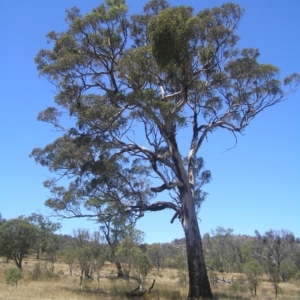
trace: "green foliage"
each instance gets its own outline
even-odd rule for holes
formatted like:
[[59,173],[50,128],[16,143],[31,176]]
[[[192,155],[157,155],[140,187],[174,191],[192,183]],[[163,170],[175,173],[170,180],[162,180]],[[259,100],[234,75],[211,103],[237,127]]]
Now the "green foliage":
[[164,251],[163,246],[160,244],[153,244],[148,248],[147,252],[152,262],[153,266],[159,270],[163,268],[164,266],[164,262],[166,254]]
[[19,268],[15,267],[10,267],[6,272],[6,274],[5,279],[7,284],[14,285],[17,287],[18,282],[23,278],[23,274],[21,270]]
[[149,37],[152,44],[152,52],[155,59],[159,66],[164,67],[172,63],[181,63],[188,60],[186,57],[191,50],[190,42],[191,44],[195,38],[195,26],[198,19],[192,16],[192,8],[190,7],[181,6],[179,7],[166,9],[150,21],[149,28]]
[[66,249],[64,253],[63,259],[69,266],[70,275],[72,275],[73,269],[76,269],[80,275],[80,286],[84,279],[90,279],[99,278],[99,273],[101,269],[104,264],[105,258],[104,246],[100,244],[100,232],[95,232],[91,234],[88,230],[79,229],[74,231],[73,245],[72,249]]
[[61,228],[61,224],[59,223],[55,223],[51,222],[48,218],[40,214],[32,213],[30,216],[25,218],[27,220],[33,225],[37,228],[35,243],[33,246],[35,248],[36,254],[36,258],[39,259],[40,253],[46,251],[49,255],[49,250],[51,247],[51,245],[56,238],[54,236],[54,232],[60,229]]
[[69,266],[69,272],[70,276],[72,276],[72,272],[76,261],[76,256],[75,251],[68,249],[69,250],[65,250],[63,254],[62,260]]
[[42,267],[40,263],[35,263],[33,269],[30,273],[30,276],[31,280],[37,281],[41,279],[43,274]]
[[244,237],[237,237],[233,235],[233,229],[228,228],[228,229],[219,226],[209,234],[208,233],[203,236],[203,243],[206,250],[206,257],[209,268],[216,271],[223,272],[241,272],[241,265],[244,261],[243,260],[244,258],[242,250],[245,243],[246,242]]
[[48,280],[53,280],[58,281],[63,274],[60,273],[62,272],[54,273],[53,265],[49,266],[47,262],[41,263],[39,262],[34,264],[32,271],[29,272],[29,276],[31,280],[35,281]]
[[253,259],[250,259],[243,267],[243,271],[246,275],[247,281],[248,279],[249,287],[250,291],[254,293],[255,296],[256,294],[257,288],[259,284],[261,278],[264,272],[264,268],[263,267],[257,260]]
[[[198,209],[206,194],[201,192],[202,184],[209,183],[209,172],[196,174],[195,163],[198,159],[197,154],[208,133],[220,128],[228,130],[233,133],[242,132],[256,115],[265,109],[283,100],[285,95],[294,90],[299,81],[299,75],[293,74],[284,81],[289,88],[285,93],[278,78],[278,67],[258,63],[259,51],[253,48],[238,50],[236,46],[238,39],[235,33],[243,13],[243,8],[231,3],[196,13],[188,6],[170,7],[166,1],[151,1],[145,5],[143,13],[128,17],[126,1],[106,1],[84,16],[76,6],[67,11],[68,30],[62,33],[50,32],[47,37],[54,48],[40,51],[35,59],[39,72],[59,89],[55,99],[57,107],[49,107],[39,114],[38,120],[49,122],[64,132],[63,136],[44,148],[35,148],[31,154],[37,162],[58,174],[73,179],[67,187],[58,186],[55,180],[46,180],[45,185],[55,195],[46,201],[46,205],[59,214],[82,216],[81,207],[85,206],[95,216],[102,215],[100,222],[109,222],[113,214],[123,214],[132,221],[140,217],[143,211],[152,211],[170,208],[178,213],[182,208],[182,195],[176,194],[179,181],[187,187]],[[179,152],[178,132],[184,129],[191,130],[191,147],[186,154]],[[169,190],[172,195],[170,202],[149,204],[157,191]],[[65,112],[72,117],[70,128],[60,124]],[[163,182],[160,189],[153,187],[154,183],[149,180],[157,176]],[[142,125],[144,132],[135,135],[138,123]],[[184,169],[186,183],[178,178]],[[195,126],[186,127],[192,119]],[[143,145],[146,138],[148,148]],[[130,35],[132,42],[128,43]]]
[[287,254],[287,259],[283,260],[281,264],[281,271],[284,275],[285,280],[290,281],[291,279],[296,277],[299,271],[297,267],[294,263],[290,258],[293,254],[292,252],[288,253]]
[[152,268],[152,264],[150,258],[145,254],[141,254],[141,256],[138,263],[139,265],[139,272],[143,277],[147,277],[148,273],[150,272]]
[[239,290],[239,284],[237,282],[233,282],[229,287],[229,289],[228,289],[231,293],[236,294]]
[[[39,120],[51,123],[64,134],[46,147],[34,149],[31,154],[36,161],[61,177],[68,178],[69,186],[59,186],[56,179],[47,180],[44,185],[49,188],[52,196],[45,203],[59,215],[71,217],[96,217],[105,228],[107,235],[114,219],[119,218],[131,225],[147,211],[157,211],[170,208],[175,213],[172,222],[178,217],[182,224],[188,222],[196,231],[196,239],[200,241],[196,214],[206,195],[202,190],[203,185],[210,181],[210,172],[199,170],[199,151],[208,134],[221,128],[234,134],[241,133],[260,112],[284,100],[286,95],[295,90],[300,76],[294,73],[282,83],[278,78],[278,68],[271,65],[258,63],[259,51],[251,48],[238,50],[237,46],[238,38],[235,34],[244,11],[239,5],[229,3],[196,13],[188,6],[170,7],[165,0],[153,0],[146,4],[143,13],[129,17],[126,2],[121,0],[108,0],[84,16],[77,7],[67,11],[68,30],[61,33],[51,32],[47,35],[53,49],[41,49],[36,58],[38,71],[57,87],[58,92],[55,97],[56,107],[46,108],[39,116]],[[224,260],[237,261],[235,268],[243,262],[238,244],[225,243]],[[189,265],[198,268],[203,262],[200,246],[189,258]],[[179,144],[180,132],[190,137],[189,148],[185,154]],[[153,201],[156,194],[167,190],[170,194],[169,201]],[[209,290],[205,268],[199,268],[196,282],[201,278]],[[221,262],[219,267],[229,271],[230,266]],[[64,123],[64,115],[70,115],[71,121]],[[222,234],[217,237],[222,246]],[[82,213],[82,207],[88,210],[87,214]],[[212,297],[210,293],[201,296]]]
[[236,299],[244,299],[243,296],[244,295],[245,295],[247,289],[246,285],[242,282],[233,281],[228,287],[228,291],[230,296],[230,300],[231,298]]
[[255,232],[256,236],[256,251],[261,254],[257,254],[257,258],[263,263],[269,275],[270,280],[276,285],[280,281],[280,277],[283,281],[287,280],[282,264],[287,257],[287,253],[292,250],[292,246],[295,241],[295,236],[291,232],[284,230],[278,231],[274,230],[266,231],[264,235],[262,235],[257,231]]
[[143,247],[139,246],[137,242],[141,243],[142,239],[136,238],[142,233],[137,230],[133,230],[131,235],[125,236],[118,246],[115,254],[116,256],[116,260],[121,263],[125,274],[127,278],[132,278],[136,280],[141,284],[144,282],[148,274],[151,270],[153,265],[146,251],[147,249],[145,246],[143,251]]
[[30,249],[34,244],[36,240],[37,232],[37,228],[26,220],[21,218],[16,219],[12,219],[6,222],[0,226],[0,254],[14,261],[14,262],[19,269],[22,269],[22,263],[23,259]]

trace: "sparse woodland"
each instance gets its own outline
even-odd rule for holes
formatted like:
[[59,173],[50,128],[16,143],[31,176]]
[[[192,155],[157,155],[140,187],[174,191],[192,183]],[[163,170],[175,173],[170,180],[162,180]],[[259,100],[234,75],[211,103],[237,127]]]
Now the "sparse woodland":
[[[131,299],[184,299],[188,286],[188,273],[186,257],[186,247],[184,238],[175,240],[170,243],[158,244],[143,244],[143,233],[133,227],[127,228],[123,238],[113,247],[108,244],[101,229],[97,232],[80,229],[74,230],[72,236],[64,235],[56,235],[49,229],[60,228],[60,224],[50,222],[46,217],[34,214],[35,218],[22,216],[18,219],[6,220],[2,219],[0,227],[0,251],[1,255],[0,274],[0,299],[66,299]],[[232,229],[218,227],[209,233],[204,234],[202,239],[209,279],[215,299],[299,299],[300,293],[300,240],[287,230],[273,230],[263,233],[255,232],[253,236],[235,235]],[[10,224],[14,225],[15,234],[14,248],[4,240]],[[16,253],[23,253],[22,266],[15,259]],[[24,228],[26,221],[33,231],[30,235]],[[19,242],[25,237],[28,237],[26,245]],[[45,226],[35,223],[37,217]],[[18,226],[16,220],[21,220]],[[43,230],[49,233],[43,235]]]
[[[233,230],[219,227],[201,237],[198,221],[199,210],[208,195],[202,188],[211,181],[211,175],[199,153],[208,136],[217,131],[231,133],[236,140],[257,116],[267,109],[287,99],[288,95],[296,91],[300,81],[300,75],[296,73],[280,79],[279,68],[259,61],[259,50],[253,48],[239,49],[236,32],[245,10],[240,5],[230,3],[197,12],[189,6],[172,6],[165,0],[149,0],[138,14],[131,14],[125,0],[106,0],[84,16],[76,6],[66,11],[67,29],[63,32],[53,30],[47,34],[48,46],[37,53],[35,60],[39,75],[47,79],[56,91],[53,105],[46,108],[38,114],[38,120],[53,125],[60,135],[48,145],[34,148],[29,156],[54,174],[43,183],[51,195],[44,204],[57,216],[64,218],[88,218],[99,222],[99,233],[75,228],[72,237],[54,235],[60,226],[39,215],[8,220],[1,219],[0,240],[1,268],[7,270],[2,282],[14,283],[17,288],[3,285],[4,299],[89,299],[98,298],[117,299],[132,298],[155,299],[235,299],[268,298],[299,299],[299,242],[291,232],[271,230],[265,233],[255,232],[253,236],[235,236]],[[157,212],[165,209],[172,210],[171,224],[178,219],[182,226],[184,239],[167,244],[143,244],[143,232],[135,228],[136,222],[147,212]],[[9,269],[14,265],[23,273]],[[183,135],[189,139],[182,144]],[[161,193],[168,196],[160,200]]]

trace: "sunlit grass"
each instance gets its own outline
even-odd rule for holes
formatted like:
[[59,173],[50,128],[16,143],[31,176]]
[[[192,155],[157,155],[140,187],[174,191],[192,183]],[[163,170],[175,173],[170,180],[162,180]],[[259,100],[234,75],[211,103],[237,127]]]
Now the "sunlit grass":
[[[87,280],[79,287],[79,277],[74,270],[72,276],[69,275],[69,269],[67,265],[59,261],[55,265],[54,273],[60,274],[53,279],[34,281],[30,279],[30,273],[33,269],[34,265],[38,262],[44,266],[49,263],[42,259],[38,261],[32,257],[28,257],[24,262],[23,266],[24,274],[24,278],[18,283],[18,287],[7,285],[5,281],[5,270],[15,265],[11,262],[7,263],[0,259],[0,300],[35,300],[33,299],[44,300],[52,299],[55,300],[80,300],[84,299],[93,300],[99,299],[114,300],[126,299],[125,293],[134,289],[137,287],[137,283],[131,280],[129,281],[115,277],[116,271],[114,264],[106,263],[101,272],[100,282]],[[151,285],[154,278],[156,282],[151,294],[144,295],[143,300],[151,299],[156,300],[176,300],[185,299],[188,291],[188,286],[182,282],[176,269],[169,269],[159,270],[153,269],[149,275],[144,287],[148,289]],[[219,278],[230,279],[234,275],[234,279],[237,283],[234,290],[230,284],[218,283],[212,286],[213,293],[216,300],[231,299],[250,300],[259,299],[268,300],[275,299],[274,289],[272,285],[265,276],[259,286],[257,292],[257,296],[252,295],[242,274],[217,274]],[[293,300],[300,299],[300,287],[293,282],[279,283],[279,289],[278,300]]]

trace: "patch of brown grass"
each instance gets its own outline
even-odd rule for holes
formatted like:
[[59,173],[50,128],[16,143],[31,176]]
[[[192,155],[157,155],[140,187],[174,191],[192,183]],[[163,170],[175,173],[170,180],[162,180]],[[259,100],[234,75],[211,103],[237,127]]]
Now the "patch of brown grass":
[[[126,299],[125,292],[131,291],[137,287],[137,282],[130,280],[118,279],[116,276],[116,268],[114,264],[107,262],[101,272],[100,284],[97,280],[91,281],[83,281],[82,286],[79,286],[79,276],[74,271],[72,276],[69,275],[69,269],[67,265],[60,261],[55,264],[54,272],[60,274],[57,280],[48,280],[32,281],[30,278],[30,273],[37,262],[41,264],[50,264],[44,259],[37,260],[33,257],[29,257],[24,260],[23,268],[24,274],[24,278],[19,282],[17,287],[7,285],[5,281],[5,270],[13,266],[12,262],[6,263],[0,259],[0,300],[60,300],[82,300],[86,299],[91,300],[101,299],[108,300],[117,300]],[[148,277],[144,287],[149,288],[154,278],[156,282],[151,294],[144,295],[143,300],[178,300],[185,299],[188,292],[188,286],[181,283],[178,271],[173,269],[169,269],[159,270],[153,269]],[[229,284],[218,283],[211,287],[216,300],[230,299],[251,300],[258,299],[269,300],[274,299],[275,294],[272,284],[268,282],[268,278],[264,277],[258,288],[257,297],[252,296],[242,274],[223,274],[218,273],[217,276],[229,280],[234,275],[234,279],[239,285],[239,290],[233,292]],[[293,300],[300,299],[300,291],[298,286],[294,282],[279,283],[280,291],[277,300]]]

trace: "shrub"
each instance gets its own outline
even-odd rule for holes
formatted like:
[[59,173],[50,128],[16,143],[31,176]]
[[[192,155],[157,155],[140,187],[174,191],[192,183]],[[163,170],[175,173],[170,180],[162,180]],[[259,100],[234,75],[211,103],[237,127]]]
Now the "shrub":
[[46,263],[42,265],[40,263],[36,263],[33,268],[33,270],[29,273],[30,275],[31,280],[37,281],[42,279],[45,280],[53,279],[57,282],[60,278],[60,273],[53,273],[53,270],[50,268],[48,268]]
[[42,273],[41,264],[39,263],[35,263],[33,269],[30,273],[30,278],[35,281],[37,281],[42,278]]
[[6,272],[6,280],[7,284],[15,285],[17,288],[18,281],[22,279],[23,275],[21,270],[19,268],[15,267],[10,267]]
[[236,281],[235,281],[228,287],[228,291],[233,295],[235,295],[239,293],[244,294],[246,291],[247,287],[243,284],[239,283]]

